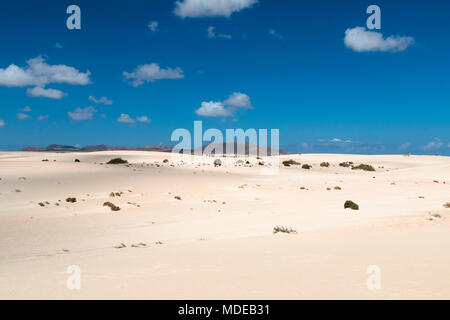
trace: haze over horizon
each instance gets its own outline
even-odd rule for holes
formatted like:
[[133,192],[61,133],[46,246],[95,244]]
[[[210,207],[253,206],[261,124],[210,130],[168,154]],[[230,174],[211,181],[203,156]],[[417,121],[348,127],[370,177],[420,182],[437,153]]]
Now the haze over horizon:
[[[80,0],[76,3],[81,9],[81,30],[68,30],[66,25],[68,1],[52,2],[48,0],[33,2],[19,0],[3,4],[0,14],[0,32],[4,45],[0,53],[0,92],[2,107],[0,111],[0,150],[17,150],[26,146],[43,147],[53,144],[76,146],[99,145],[141,147],[148,145],[176,145],[170,139],[172,131],[179,128],[193,130],[194,121],[202,120],[204,129],[280,129],[280,149],[295,153],[428,154],[450,155],[448,76],[450,69],[449,19],[450,3],[437,0],[421,3],[414,1],[348,1],[342,4],[327,0],[310,3],[296,1],[240,0],[223,4],[215,0],[202,7],[198,1],[129,1],[125,4],[117,2]],[[381,8],[381,30],[366,30],[367,6],[375,4]]]

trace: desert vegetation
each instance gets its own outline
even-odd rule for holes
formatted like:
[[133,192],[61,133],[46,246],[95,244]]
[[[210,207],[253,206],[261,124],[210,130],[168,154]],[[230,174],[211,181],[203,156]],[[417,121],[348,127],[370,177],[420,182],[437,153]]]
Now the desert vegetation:
[[365,164],[359,164],[358,166],[354,166],[353,165],[352,170],[358,170],[371,171],[375,171],[375,168],[373,166]]
[[102,205],[105,206],[106,206],[110,208],[112,212],[113,211],[120,211],[121,209],[121,208],[117,206],[110,202],[106,202]]
[[344,205],[345,210],[346,209],[349,208],[353,210],[359,210],[359,205],[354,202],[350,200],[347,200]]
[[300,165],[302,164],[292,159],[288,160],[286,160],[282,162],[283,165],[287,167],[294,165]]
[[273,234],[282,233],[292,234],[296,234],[297,232],[296,230],[291,228],[280,226],[275,226],[273,230]]
[[128,162],[128,161],[121,158],[115,158],[113,159],[112,159],[108,162],[106,163],[109,164],[127,164]]

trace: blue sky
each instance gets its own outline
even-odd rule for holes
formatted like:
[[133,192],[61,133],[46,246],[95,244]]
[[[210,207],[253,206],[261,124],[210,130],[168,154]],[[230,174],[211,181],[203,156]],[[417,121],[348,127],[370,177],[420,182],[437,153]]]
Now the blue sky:
[[[325,152],[450,154],[450,40],[450,1],[344,1],[208,0],[192,0],[114,1],[2,1],[0,13],[0,36],[2,43],[0,54],[0,149],[17,149],[27,145],[44,146],[52,143],[83,146],[97,144],[143,146],[150,144],[169,144],[172,131],[178,128],[193,129],[194,120],[202,120],[204,128],[280,129],[280,146],[290,152]],[[366,9],[371,3],[381,7],[381,30],[368,31]],[[66,8],[75,3],[81,8],[81,30],[68,30]]]

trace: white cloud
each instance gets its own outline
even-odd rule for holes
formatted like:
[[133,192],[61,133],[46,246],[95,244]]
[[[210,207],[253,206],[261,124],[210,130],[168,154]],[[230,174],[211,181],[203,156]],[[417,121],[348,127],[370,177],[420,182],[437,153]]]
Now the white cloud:
[[67,94],[59,90],[53,89],[47,89],[40,87],[36,87],[32,88],[28,88],[26,92],[28,96],[35,97],[42,97],[54,99],[60,99],[67,95]]
[[156,21],[152,21],[148,24],[148,28],[153,32],[159,31],[158,30],[159,23]]
[[147,116],[140,116],[142,117],[138,117],[137,116],[136,121],[143,123],[149,123],[151,122],[151,118],[150,120]]
[[22,68],[16,65],[12,64],[5,69],[0,68],[0,86],[15,87],[21,87],[32,86],[43,87],[51,83],[65,83],[75,85],[85,85],[90,83],[90,71],[83,73],[72,67],[64,65],[48,65],[43,57],[37,57],[27,61],[28,66],[26,68]]
[[60,43],[58,42],[54,44],[54,48],[58,49],[62,49],[63,47],[64,46]]
[[339,138],[334,138],[330,140],[330,142],[335,143],[350,143],[353,141],[349,140],[343,140]]
[[23,107],[25,108],[18,109],[22,112],[30,112],[31,110],[32,109],[28,106]]
[[121,114],[117,121],[119,122],[128,123],[134,123],[137,121],[133,119],[127,114]]
[[424,146],[422,148],[423,150],[438,149],[442,147],[443,146],[443,142],[438,138],[434,138],[433,140],[429,142]]
[[73,112],[68,112],[68,114],[71,119],[79,121],[80,120],[92,120],[93,116],[94,113],[98,111],[97,110],[91,106],[84,108],[78,108]]
[[236,110],[240,108],[247,109],[253,108],[250,101],[250,97],[248,95],[238,92],[236,92],[231,95],[223,102],[216,102],[212,101],[208,102],[202,102],[201,107],[195,111],[196,115],[207,117],[226,117],[233,116]]
[[176,1],[174,13],[178,16],[184,18],[189,17],[193,18],[204,17],[215,17],[217,16],[230,17],[232,13],[240,11],[244,9],[249,8],[259,1],[257,0],[182,0],[180,1]]
[[368,31],[363,27],[354,27],[356,28],[346,29],[345,34],[344,42],[347,47],[353,50],[358,52],[369,51],[388,51],[393,52],[402,51],[406,49],[414,43],[414,38],[410,37],[394,36],[393,35],[386,38],[384,38],[382,33],[372,31]]
[[126,79],[130,79],[134,80],[131,84],[136,87],[141,85],[145,82],[153,82],[157,80],[164,79],[177,79],[184,78],[183,71],[179,68],[172,69],[172,68],[161,69],[157,63],[153,63],[151,64],[147,64],[138,66],[132,73],[122,72]]
[[5,126],[5,122],[4,121],[0,119],[0,127],[4,127]]
[[39,115],[37,118],[37,120],[41,121],[44,120],[48,119],[49,116],[47,115]]
[[236,92],[231,95],[230,95],[228,99],[224,101],[224,104],[230,106],[238,108],[252,108],[251,101],[250,103],[250,98],[248,95],[238,92]]
[[134,123],[138,122],[145,123],[149,123],[152,121],[146,116],[142,116],[138,117],[135,119],[131,117],[127,114],[121,114],[117,121],[119,122],[126,123]]
[[217,34],[216,36],[215,27],[211,26],[207,28],[207,34],[208,38],[215,38],[217,37],[225,39],[232,39],[232,36],[229,34]]
[[32,117],[27,114],[23,113],[19,113],[18,112],[17,117],[19,120],[32,119],[30,118]]
[[195,110],[195,113],[200,116],[209,117],[216,117],[221,116],[225,117],[232,116],[232,112],[229,110],[227,110],[221,102],[215,102],[212,101],[208,102],[203,102],[201,103],[201,107],[199,109]]
[[113,101],[108,99],[107,97],[102,97],[99,99],[97,99],[93,96],[89,96],[88,99],[93,102],[97,104],[112,105],[113,103]]

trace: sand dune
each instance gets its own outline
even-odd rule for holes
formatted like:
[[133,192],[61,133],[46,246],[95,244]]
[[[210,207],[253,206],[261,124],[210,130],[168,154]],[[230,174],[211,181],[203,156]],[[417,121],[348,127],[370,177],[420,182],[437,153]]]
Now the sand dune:
[[[450,210],[442,205],[450,200],[450,161],[449,157],[388,155],[376,156],[323,154],[283,155],[281,161],[289,159],[313,166],[309,171],[299,166],[281,167],[276,174],[261,174],[271,159],[204,157],[183,158],[166,153],[135,151],[106,151],[89,153],[0,152],[0,298],[77,299],[123,298],[154,299],[226,299],[231,298],[270,299],[411,299],[450,299]],[[381,289],[372,291],[367,288],[367,266],[376,265],[381,269]],[[70,291],[65,284],[69,276],[66,271],[70,265],[80,266],[82,288]],[[372,165],[377,171],[371,172],[341,167],[337,164],[345,161]],[[274,226],[285,226],[296,230],[297,234],[272,234]],[[104,164],[116,156],[126,159],[130,165],[110,165]],[[355,201],[361,210],[344,209],[345,200]],[[119,207],[121,211],[112,211],[104,202],[110,202]],[[224,165],[215,168],[213,161],[220,158]],[[328,168],[319,166],[324,161],[331,163]],[[75,203],[66,202],[66,198],[77,198]],[[111,191],[121,196],[110,197]],[[239,159],[245,162],[236,166]]]

